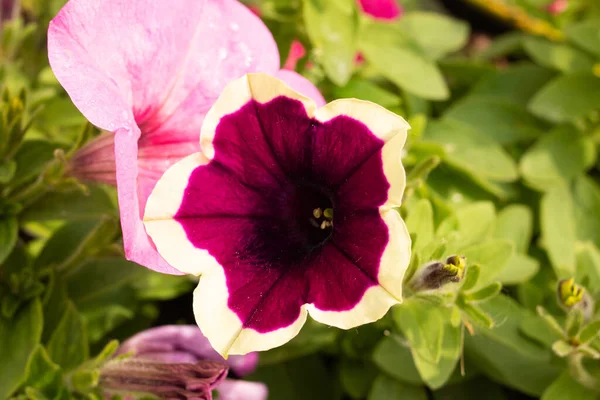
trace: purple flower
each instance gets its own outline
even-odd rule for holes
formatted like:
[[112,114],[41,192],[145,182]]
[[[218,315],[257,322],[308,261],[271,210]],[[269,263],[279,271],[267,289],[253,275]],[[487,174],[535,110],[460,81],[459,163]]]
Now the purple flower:
[[317,110],[314,101],[295,92],[279,80],[264,74],[249,74],[229,84],[208,113],[203,123],[200,140],[202,152],[187,157],[170,168],[159,181],[147,202],[144,223],[160,254],[179,271],[202,276],[194,298],[194,310],[198,324],[219,354],[244,354],[251,351],[268,349],[285,343],[298,333],[309,313],[317,321],[346,329],[377,320],[393,305],[401,301],[403,276],[410,260],[410,238],[404,223],[395,208],[400,206],[405,186],[405,174],[400,157],[409,126],[402,118],[373,103],[356,100],[337,100]]
[[81,112],[94,124],[107,132],[72,159],[72,174],[78,177],[117,185],[124,246],[127,258],[159,272],[181,274],[160,256],[144,230],[142,215],[148,196],[165,170],[183,157],[199,151],[198,134],[205,115],[227,82],[248,72],[259,71],[275,74],[303,93],[320,102],[324,102],[317,89],[306,79],[291,71],[279,71],[279,55],[273,37],[259,18],[235,0],[70,0],[52,21],[48,33],[48,47],[50,63],[56,76]]
[[[117,352],[117,356],[133,352],[133,360],[141,365],[153,365],[155,369],[161,364],[177,365],[181,369],[186,371],[193,365],[198,364],[202,365],[206,364],[214,370],[214,365],[208,362],[225,363],[237,377],[242,377],[254,371],[258,362],[258,353],[252,353],[242,356],[231,356],[225,361],[213,348],[197,326],[187,325],[170,325],[149,329],[138,334],[125,341]],[[207,373],[212,388],[219,393],[219,400],[264,400],[267,396],[267,387],[262,383],[242,381],[235,379],[222,379],[224,375],[217,379],[218,375]],[[120,368],[121,372],[126,371],[127,365],[123,364]],[[114,373],[110,377],[119,375],[113,367]],[[162,369],[168,372],[170,367],[166,366]],[[189,367],[181,367],[182,363],[191,366]],[[176,386],[172,382],[170,386]]]

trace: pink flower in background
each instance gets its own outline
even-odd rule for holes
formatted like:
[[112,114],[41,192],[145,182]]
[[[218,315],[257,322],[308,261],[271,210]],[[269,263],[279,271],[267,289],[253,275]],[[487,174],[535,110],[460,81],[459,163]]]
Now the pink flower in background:
[[398,4],[397,0],[357,0],[360,6],[364,13],[378,19],[389,20],[394,20],[399,18],[403,13],[402,7]]
[[284,64],[284,69],[289,70],[295,70],[297,64],[299,60],[303,58],[306,54],[306,50],[302,43],[297,40],[293,40],[291,46],[288,56]]
[[[128,353],[133,353],[134,360],[147,361],[170,364],[194,364],[206,361],[216,361],[225,362],[236,377],[242,377],[251,373],[255,370],[258,362],[258,353],[252,353],[242,356],[231,356],[225,361],[213,348],[197,326],[189,325],[169,325],[150,329],[137,334],[124,342],[118,350],[117,355]],[[219,393],[219,400],[266,400],[268,389],[263,383],[245,381],[229,378],[224,380],[217,381],[213,388]]]
[[276,75],[304,94],[323,104],[324,100],[316,88],[306,79],[291,71],[279,71],[279,56],[273,37],[259,18],[235,0],[182,0],[160,1],[134,0],[70,0],[50,24],[48,35],[49,58],[53,71],[75,104],[89,121],[107,132],[91,143],[73,159],[74,174],[90,180],[117,184],[125,253],[128,259],[163,273],[181,274],[159,255],[144,229],[141,218],[148,196],[165,170],[180,159],[199,150],[198,135],[205,115],[227,82],[248,72],[259,71]]
[[558,15],[566,11],[569,5],[567,0],[553,0],[546,8],[546,9],[550,14],[554,15]]

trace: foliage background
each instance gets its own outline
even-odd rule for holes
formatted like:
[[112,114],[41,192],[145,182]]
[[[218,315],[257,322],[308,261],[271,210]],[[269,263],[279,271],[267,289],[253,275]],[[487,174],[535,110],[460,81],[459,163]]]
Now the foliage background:
[[[402,213],[414,238],[412,267],[454,254],[466,255],[469,264],[465,280],[432,293],[413,293],[380,322],[345,332],[309,321],[298,337],[285,346],[262,354],[260,369],[250,378],[268,383],[271,399],[485,399],[540,398],[546,400],[599,398],[599,323],[572,310],[566,313],[557,301],[557,281],[573,277],[595,299],[600,291],[600,178],[597,152],[600,141],[600,3],[593,0],[570,0],[568,9],[557,16],[546,12],[547,0],[467,0],[461,1],[401,0],[405,12],[397,22],[386,23],[363,16],[353,0],[265,0],[247,2],[259,10],[277,40],[283,64],[295,39],[308,50],[296,68],[316,83],[327,98],[355,97],[374,101],[407,118],[413,127],[404,157],[409,184]],[[115,188],[82,184],[69,176],[69,156],[97,133],[74,107],[49,69],[44,41],[48,23],[65,1],[61,0],[22,0],[20,18],[2,22],[0,78],[4,90],[0,110],[0,398],[45,399],[96,398],[99,369],[117,342],[153,325],[193,321],[190,293],[195,283],[188,278],[160,275],[123,260]]]

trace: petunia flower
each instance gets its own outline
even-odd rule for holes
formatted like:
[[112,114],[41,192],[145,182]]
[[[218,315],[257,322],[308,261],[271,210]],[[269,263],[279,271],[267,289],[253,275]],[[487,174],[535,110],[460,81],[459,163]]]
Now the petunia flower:
[[291,71],[279,71],[279,56],[273,37],[259,18],[235,0],[182,0],[160,1],[134,0],[70,0],[49,25],[48,46],[50,63],[55,74],[75,104],[90,122],[107,132],[96,139],[74,157],[71,164],[73,176],[117,185],[125,252],[128,259],[164,273],[181,274],[159,255],[144,230],[142,215],[147,198],[163,172],[178,160],[199,150],[198,135],[205,115],[227,82],[248,72],[257,71],[275,74],[303,93],[322,103],[323,99],[316,88],[306,79]]
[[404,11],[400,5],[396,0],[357,0],[363,12],[377,19],[388,20],[394,20],[398,19],[402,15]]
[[160,254],[174,267],[184,272],[202,276],[193,297],[196,321],[216,351],[224,355],[268,349],[285,343],[298,333],[309,313],[317,321],[344,329],[375,321],[402,299],[402,280],[410,258],[410,238],[404,223],[395,208],[400,206],[405,186],[405,172],[400,160],[409,127],[404,119],[373,103],[357,100],[338,100],[318,109],[312,100],[297,93],[276,78],[263,74],[249,74],[229,84],[208,113],[203,123],[200,140],[202,152],[187,157],[168,169],[159,181],[147,202],[144,223]]
[[[149,329],[135,335],[124,342],[117,351],[116,355],[133,354],[132,359],[138,362],[145,362],[169,364],[196,364],[210,361],[225,362],[221,356],[215,351],[197,326],[191,325],[168,325]],[[219,393],[219,400],[266,400],[268,391],[266,385],[258,382],[251,382],[228,378],[228,379],[215,379],[211,387]],[[258,353],[251,353],[244,356],[235,356],[229,357],[226,363],[236,377],[242,377],[251,373],[255,370],[258,362]]]
[[568,9],[569,5],[568,0],[554,0],[549,4],[547,5],[546,10],[549,14],[555,15],[559,15],[561,14]]

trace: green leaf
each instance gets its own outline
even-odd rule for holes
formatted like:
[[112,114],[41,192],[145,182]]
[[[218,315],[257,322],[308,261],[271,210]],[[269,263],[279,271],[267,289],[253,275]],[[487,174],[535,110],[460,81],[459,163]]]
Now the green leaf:
[[510,55],[521,49],[522,41],[526,37],[525,33],[512,31],[505,34],[495,37],[488,47],[482,50],[480,54],[475,54],[475,57],[490,61],[494,60],[494,59]]
[[90,302],[95,298],[99,297],[112,290],[134,282],[139,276],[144,274],[141,266],[121,258],[101,258],[91,260],[70,271],[65,277],[67,284],[69,296],[79,306],[83,303]]
[[25,375],[25,379],[22,387],[31,388],[38,390],[48,398],[53,399],[63,387],[62,376],[62,372],[60,366],[54,363],[51,359],[43,346],[39,345],[31,355]]
[[377,375],[377,371],[372,364],[354,360],[343,360],[340,369],[340,381],[345,392],[349,394],[352,399],[364,399],[367,395],[370,388]]
[[600,219],[596,218],[589,218],[590,215],[600,215],[600,187],[592,178],[585,176],[581,176],[575,180],[573,190],[574,210],[575,214],[577,238],[582,241],[592,240],[598,246],[600,246]]
[[564,126],[556,129],[539,140],[525,153],[520,162],[520,168],[525,181],[534,188],[541,191],[547,191],[560,184],[568,182],[593,165],[596,159],[596,151],[594,143],[589,137],[581,136],[573,126]]
[[533,232],[533,215],[531,209],[523,205],[516,204],[512,204],[501,210],[496,218],[493,235],[496,238],[510,240],[514,243],[516,251],[522,253],[526,252],[530,244]]
[[263,382],[268,386],[270,399],[301,400],[311,399],[312,400],[335,400],[340,398],[336,395],[337,387],[331,383],[336,381],[335,377],[330,369],[328,369],[321,358],[315,355],[298,359],[275,365],[260,366],[257,371],[246,378],[253,381]]
[[539,137],[547,125],[531,115],[523,106],[505,101],[476,96],[469,96],[453,104],[444,115],[444,119],[461,122],[475,131],[499,144],[507,144],[526,141]]
[[15,174],[11,182],[11,186],[17,186],[34,179],[40,175],[49,162],[54,161],[54,152],[59,146],[51,142],[40,140],[27,140],[21,144],[15,156],[15,160],[17,167]]
[[540,268],[539,261],[536,259],[525,254],[515,253],[500,272],[495,278],[497,280],[504,285],[514,285],[527,282],[537,274]]
[[546,67],[556,69],[560,71],[568,73],[573,72],[591,72],[595,61],[585,53],[567,44],[561,44],[537,37],[529,36],[523,41],[524,49],[535,62]]
[[447,385],[433,392],[433,400],[508,400],[510,397],[506,394],[501,386],[494,382],[484,377],[477,377],[470,379],[466,379],[455,384]]
[[587,282],[586,286],[593,292],[600,290],[600,250],[595,245],[590,242],[579,243],[576,249],[576,269],[575,278],[577,282]]
[[12,216],[0,216],[0,264],[4,262],[11,252],[16,244],[18,237],[18,223],[16,218]]
[[493,316],[499,323],[491,330],[481,329],[473,336],[465,335],[465,346],[466,358],[471,361],[493,379],[504,384],[533,396],[539,396],[545,389],[558,375],[562,368],[551,364],[551,353],[546,349],[539,346],[522,335],[520,328],[523,320],[534,316],[513,300],[505,296],[500,295],[481,305],[485,312]]
[[66,219],[73,220],[98,219],[108,215],[118,215],[113,203],[107,193],[101,187],[89,186],[89,194],[85,194],[80,191],[60,192],[52,192],[39,199],[23,212],[22,217],[23,221],[37,221]]
[[562,358],[569,356],[571,353],[575,351],[575,349],[572,345],[568,343],[563,340],[558,340],[552,345],[552,349],[556,355]]
[[52,335],[48,344],[48,353],[52,360],[61,366],[66,371],[73,370],[89,358],[89,351],[85,327],[81,316],[76,309],[72,302],[69,302],[61,321]]
[[590,74],[573,74],[571,75],[563,75],[553,80],[542,88],[529,103],[529,109],[535,115],[553,122],[564,122],[575,121],[580,118],[585,117],[593,111],[600,108],[600,78],[594,76]]
[[597,393],[591,390],[586,388],[572,378],[570,372],[566,370],[545,390],[541,397],[541,400],[597,400]]
[[559,278],[567,277],[573,275],[575,271],[575,243],[576,239],[575,232],[575,226],[573,214],[573,202],[569,188],[565,185],[559,185],[546,193],[542,198],[540,207],[541,231],[543,243],[545,249],[556,273]]
[[62,270],[81,262],[84,258],[89,257],[102,250],[113,241],[119,229],[118,221],[113,218],[103,218],[98,220],[85,220],[69,221],[54,233],[54,234],[46,243],[35,262],[35,266],[39,270],[45,267],[53,266],[58,270]]
[[552,71],[532,64],[514,64],[505,69],[501,69],[483,79],[475,85],[470,94],[473,98],[482,98],[495,99],[505,104],[513,104],[519,106],[526,106],[532,96],[552,78],[556,74]]
[[433,210],[430,202],[426,199],[421,199],[412,207],[405,221],[410,234],[416,234],[416,239],[414,246],[415,251],[417,251],[432,241],[434,237],[434,233]]
[[583,315],[581,309],[574,308],[569,311],[567,315],[566,328],[567,336],[570,338],[575,338],[579,333],[583,323]]
[[460,308],[472,322],[476,324],[481,327],[489,329],[494,328],[495,324],[494,320],[486,313],[477,306],[472,305],[463,301],[458,301],[457,304]]
[[507,182],[517,179],[518,173],[517,168],[513,160],[496,142],[463,123],[451,120],[444,120],[429,123],[424,134],[424,140],[442,144],[446,153],[444,161],[459,169],[465,170],[474,175],[493,180]]
[[479,265],[470,263],[467,268],[464,279],[461,287],[461,291],[467,291],[471,289],[476,285],[480,275],[481,270]]
[[422,98],[434,100],[443,100],[449,97],[449,90],[439,69],[434,63],[426,59],[408,46],[400,47],[396,44],[389,43],[384,36],[397,35],[395,28],[380,24],[370,23],[365,25],[360,36],[359,49],[377,71],[403,89]]
[[[553,345],[552,344],[563,337],[563,334],[559,331],[557,332],[556,328],[549,328],[548,324],[544,318],[537,316],[531,316],[531,317],[523,320],[520,327],[521,332],[526,336],[549,348]],[[558,327],[561,331],[560,327]]]
[[570,40],[582,48],[600,57],[600,27],[598,19],[590,19],[575,23],[568,25],[565,31],[568,39]]
[[280,364],[290,360],[310,355],[317,352],[321,349],[334,343],[339,337],[340,331],[323,324],[318,323],[309,318],[307,322],[302,328],[299,334],[285,345],[261,353],[260,363],[263,365]]
[[387,108],[396,107],[401,104],[401,98],[396,94],[383,88],[376,84],[365,79],[356,78],[352,78],[345,86],[341,87],[336,86],[334,89],[334,98],[356,98],[373,102]]
[[479,288],[495,279],[500,274],[512,257],[514,253],[514,247],[511,241],[500,239],[492,239],[483,243],[468,247],[460,252],[466,257],[469,264],[477,264],[481,266],[480,276],[475,288]]
[[19,309],[12,319],[8,320],[0,316],[0,343],[2,344],[0,354],[0,365],[4,366],[0,375],[0,399],[6,399],[18,388],[22,381],[31,355],[40,341],[43,319],[40,301],[36,299],[31,301]]
[[490,202],[476,202],[459,208],[455,213],[461,245],[463,248],[471,244],[480,242],[489,236],[496,218],[494,205]]
[[405,384],[387,377],[384,375],[380,375],[375,381],[367,399],[370,400],[396,400],[400,399],[405,400],[427,400],[427,394],[424,388]]
[[562,327],[551,314],[547,311],[541,306],[536,306],[536,310],[538,314],[542,319],[545,324],[551,330],[555,332],[559,337],[564,337],[565,333]]
[[436,364],[440,360],[442,343],[444,332],[444,315],[440,309],[425,303],[413,300],[406,300],[404,303],[393,309],[392,314],[397,327],[402,331],[411,345],[411,349],[417,353],[423,358]]
[[466,302],[473,303],[477,303],[487,301],[493,297],[499,294],[502,289],[502,285],[498,282],[495,282],[482,288],[476,291],[464,293],[464,297]]
[[597,338],[600,333],[600,320],[595,320],[584,327],[581,332],[579,336],[579,340],[582,345],[588,343]]
[[468,40],[469,30],[469,26],[465,22],[453,19],[439,13],[427,12],[411,12],[402,16],[399,21],[399,25],[417,44],[427,58],[436,60],[448,54],[459,50],[465,46]]
[[435,363],[428,360],[420,356],[418,352],[413,351],[414,362],[422,378],[429,388],[435,389],[439,388],[447,382],[455,368],[460,355],[461,345],[461,332],[462,327],[453,327],[447,324],[444,331],[444,336],[441,349],[441,356],[439,362]]
[[324,69],[328,76],[336,85],[341,86],[345,85],[352,75],[356,50],[355,44],[357,36],[358,16],[355,3],[336,0],[303,0],[304,23],[309,37],[316,51],[321,58]]
[[422,385],[423,381],[417,369],[408,344],[402,344],[401,339],[395,334],[383,338],[378,344],[373,353],[373,362],[383,371],[396,379],[409,384]]
[[13,178],[16,171],[17,164],[14,160],[10,160],[2,163],[0,163],[0,184],[5,184],[9,182]]

